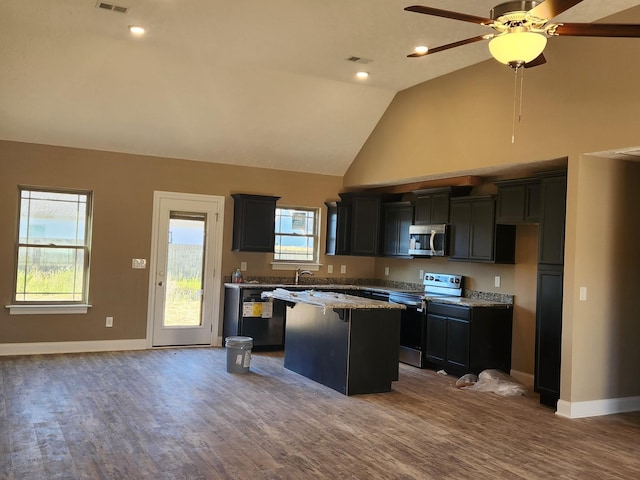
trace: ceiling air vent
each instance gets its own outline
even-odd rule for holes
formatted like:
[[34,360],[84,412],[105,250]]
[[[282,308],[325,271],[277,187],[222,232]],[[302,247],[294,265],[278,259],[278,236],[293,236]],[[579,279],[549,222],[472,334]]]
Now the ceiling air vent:
[[125,14],[127,13],[129,8],[99,1],[96,5],[97,8],[108,10],[116,12]]
[[345,60],[355,63],[362,64],[366,64],[371,63],[372,60],[355,56],[350,56],[352,57],[349,57]]

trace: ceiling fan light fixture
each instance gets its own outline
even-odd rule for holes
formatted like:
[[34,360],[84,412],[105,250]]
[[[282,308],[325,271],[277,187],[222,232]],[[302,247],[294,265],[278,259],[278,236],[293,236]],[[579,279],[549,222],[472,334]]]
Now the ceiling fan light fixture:
[[543,34],[527,31],[511,32],[497,36],[490,40],[489,45],[489,49],[492,56],[498,61],[504,64],[511,65],[521,65],[530,62],[539,56],[543,51],[547,43],[547,39]]

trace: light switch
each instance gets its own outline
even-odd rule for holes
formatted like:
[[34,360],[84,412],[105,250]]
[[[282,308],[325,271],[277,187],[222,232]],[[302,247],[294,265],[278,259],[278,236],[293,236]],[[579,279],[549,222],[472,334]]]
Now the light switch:
[[242,271],[246,271],[247,269],[247,262],[241,262],[240,265],[240,270]]
[[500,287],[501,285],[501,277],[499,276],[495,276],[494,279],[494,283],[495,287]]
[[586,301],[587,299],[587,287],[580,287],[579,294],[580,301]]
[[346,265],[341,265],[340,269],[340,273],[343,274],[345,274],[347,270],[347,269]]
[[421,280],[423,280],[424,275],[424,271],[425,270],[421,269],[419,271],[419,277],[417,277]]
[[389,275],[389,267],[385,267],[384,270],[384,275],[387,276]]
[[334,265],[331,264],[327,265],[327,273],[329,273],[329,274],[333,273],[333,266]]

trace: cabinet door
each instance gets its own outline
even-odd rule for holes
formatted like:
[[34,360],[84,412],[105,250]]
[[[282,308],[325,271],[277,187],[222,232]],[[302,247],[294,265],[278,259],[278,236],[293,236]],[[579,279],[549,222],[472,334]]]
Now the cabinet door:
[[337,207],[337,220],[336,243],[335,255],[347,255],[350,253],[351,243],[351,206],[342,202],[338,202]]
[[431,224],[438,224],[449,223],[450,209],[450,197],[449,193],[442,193],[438,194],[434,194],[432,197],[431,220]]
[[540,267],[538,273],[536,317],[536,335],[535,390],[541,395],[540,402],[555,408],[560,394],[561,342],[562,326],[563,271],[562,266],[555,267]]
[[413,209],[409,203],[391,204],[384,205],[384,215],[383,226],[384,230],[383,247],[383,254],[386,256],[408,256],[410,237],[409,230],[413,217]]
[[447,317],[429,313],[427,316],[427,330],[426,353],[427,359],[435,363],[442,364],[445,362],[447,353]]
[[414,223],[417,224],[423,224],[421,225],[431,224],[431,213],[433,201],[432,200],[432,196],[421,196],[416,199],[415,202]]
[[469,258],[475,260],[492,260],[494,256],[495,215],[495,204],[493,199],[483,199],[481,200],[476,200],[472,203],[471,218],[471,227],[469,253]]
[[363,255],[374,256],[379,254],[380,244],[380,229],[381,207],[381,200],[379,196],[364,196],[353,198],[351,208],[351,244],[350,255]]
[[497,199],[497,205],[496,222],[501,223],[510,224],[523,222],[525,214],[526,192],[526,185],[510,185],[499,187]]
[[234,202],[234,220],[232,249],[236,251],[257,252],[273,252],[275,240],[275,214],[277,197],[243,194],[233,194]]
[[467,201],[463,202],[456,202],[451,204],[451,226],[450,255],[452,258],[467,259],[469,256],[469,248],[471,229],[471,203]]
[[564,262],[564,245],[565,223],[566,199],[566,175],[557,177],[543,178],[541,184],[541,214],[539,250],[539,263],[555,265],[562,265]]
[[537,223],[540,221],[541,199],[541,185],[537,183],[527,185],[525,208],[525,215],[524,220],[528,223]]
[[470,327],[468,321],[449,317],[447,321],[446,363],[456,369],[467,371],[469,366]]

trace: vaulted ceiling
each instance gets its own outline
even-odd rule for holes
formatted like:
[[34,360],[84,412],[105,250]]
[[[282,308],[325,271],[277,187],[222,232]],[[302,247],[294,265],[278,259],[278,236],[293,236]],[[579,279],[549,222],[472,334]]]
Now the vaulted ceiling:
[[[0,139],[335,175],[344,174],[397,91],[490,58],[485,41],[416,59],[405,58],[417,44],[436,46],[486,33],[485,26],[405,12],[403,8],[416,2],[393,0],[114,0],[107,3],[127,8],[126,13],[99,7],[95,0],[1,0],[0,7]],[[585,0],[557,18],[564,21],[589,22],[640,4],[630,0]],[[421,4],[486,17],[499,0],[424,0]],[[148,31],[142,38],[131,35],[128,25],[143,25]],[[371,73],[367,80],[356,80],[355,72],[362,70]]]

